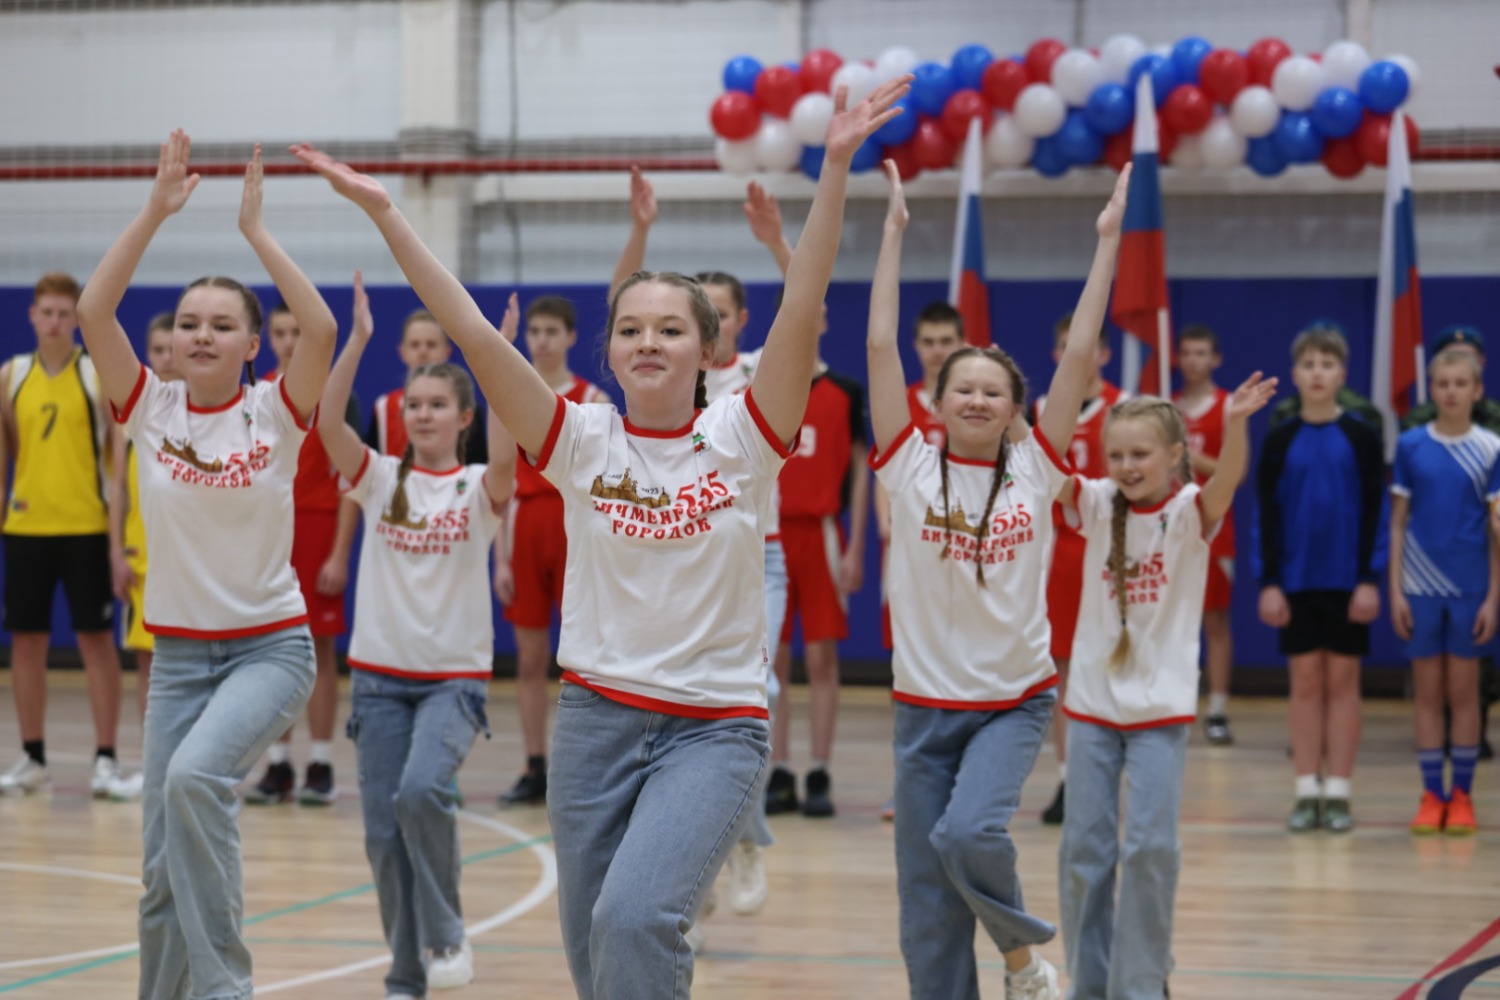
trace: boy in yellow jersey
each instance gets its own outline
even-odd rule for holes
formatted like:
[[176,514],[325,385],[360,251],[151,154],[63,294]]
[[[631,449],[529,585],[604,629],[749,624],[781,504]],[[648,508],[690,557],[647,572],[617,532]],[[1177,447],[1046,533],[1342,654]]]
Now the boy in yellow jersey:
[[[110,562],[114,594],[125,607],[124,648],[134,653],[137,667],[137,698],[139,711],[144,721],[155,639],[144,627],[144,596],[147,554],[144,524],[140,512],[136,452],[125,435],[115,435],[110,474],[109,513]],[[145,357],[153,372],[164,381],[176,380],[178,376],[172,361],[171,339],[175,318],[171,311],[154,316],[147,327]],[[129,777],[121,776],[111,783],[108,792],[110,798],[119,801],[129,801],[139,797],[143,786],[143,773],[138,771]]]
[[67,274],[52,273],[39,280],[28,315],[36,336],[36,351],[11,358],[0,369],[0,486],[15,464],[3,516],[5,567],[4,621],[12,636],[12,684],[25,756],[0,778],[0,795],[23,795],[48,787],[44,737],[46,669],[54,593],[60,580],[67,596],[78,647],[85,669],[98,747],[90,791],[103,798],[118,775],[115,747],[121,692],[121,671],[111,632],[113,619],[103,457],[114,433],[101,407],[98,381],[91,362],[74,340],[79,285]]

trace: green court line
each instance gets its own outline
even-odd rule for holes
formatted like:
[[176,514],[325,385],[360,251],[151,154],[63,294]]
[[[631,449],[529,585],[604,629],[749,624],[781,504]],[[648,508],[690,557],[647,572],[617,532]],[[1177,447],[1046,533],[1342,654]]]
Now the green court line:
[[[138,947],[119,953],[68,966],[22,980],[0,985],[0,994],[11,993],[27,987],[53,981],[139,956]],[[375,887],[372,881],[347,889],[312,900],[298,903],[246,918],[244,924],[249,926],[284,916],[302,912],[373,891]],[[522,841],[475,853],[461,859],[461,865],[468,865],[518,852],[548,842],[552,839],[551,834],[543,834]]]

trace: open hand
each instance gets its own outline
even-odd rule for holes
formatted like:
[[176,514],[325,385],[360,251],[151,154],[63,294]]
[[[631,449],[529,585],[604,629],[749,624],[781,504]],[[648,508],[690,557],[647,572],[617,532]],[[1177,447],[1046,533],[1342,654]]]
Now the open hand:
[[392,207],[390,195],[378,181],[333,158],[310,144],[298,144],[290,147],[290,151],[306,166],[329,181],[334,190],[369,213],[374,213]]
[[264,173],[260,145],[255,144],[251,158],[246,167],[239,217],[239,227],[242,234],[248,236],[261,229],[263,222],[262,214]]
[[847,107],[848,94],[847,87],[839,87],[834,99],[834,111],[826,135],[826,160],[847,166],[858,147],[884,124],[904,112],[894,103],[909,91],[913,76],[907,74],[893,79],[879,86],[866,98],[852,108]]
[[1101,238],[1115,238],[1119,237],[1127,203],[1129,182],[1134,164],[1126,164],[1119,176],[1109,201],[1099,216],[1096,223],[1096,231]]
[[355,270],[353,280],[354,298],[351,337],[362,344],[368,344],[373,335],[374,329],[373,318],[361,270]]
[[658,215],[658,206],[652,184],[644,176],[638,166],[632,166],[630,173],[630,202],[632,223],[639,228],[648,229],[655,223]]
[[885,159],[884,166],[891,188],[888,200],[888,208],[885,224],[886,228],[903,232],[908,222],[909,216],[904,197],[904,192],[898,167],[893,160]]
[[1264,380],[1260,371],[1256,371],[1235,390],[1227,402],[1225,416],[1226,420],[1244,419],[1263,408],[1273,396],[1279,380],[1274,377]]
[[782,239],[783,223],[777,199],[766,191],[758,182],[752,181],[747,185],[744,211],[754,238],[762,244],[769,245],[777,243]]
[[158,169],[147,206],[162,219],[182,210],[201,179],[198,174],[188,172],[191,142],[184,130],[178,129],[172,132],[167,142],[161,145]]

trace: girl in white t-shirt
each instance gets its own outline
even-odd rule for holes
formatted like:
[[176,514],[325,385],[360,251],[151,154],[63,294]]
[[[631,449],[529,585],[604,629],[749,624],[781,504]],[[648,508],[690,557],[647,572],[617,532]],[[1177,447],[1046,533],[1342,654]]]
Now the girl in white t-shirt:
[[[1087,541],[1080,612],[1064,712],[1069,717],[1065,819],[1060,848],[1061,917],[1071,992],[1082,997],[1163,997],[1171,964],[1172,919],[1180,853],[1177,830],[1186,744],[1197,706],[1201,615],[1212,539],[1244,475],[1248,456],[1247,418],[1267,403],[1277,383],[1254,374],[1226,401],[1224,442],[1214,474],[1200,487],[1194,484],[1187,463],[1185,424],[1169,400],[1140,396],[1117,404],[1107,416],[1103,436],[1109,479],[1070,479],[1059,499],[1077,517]],[[1128,803],[1122,841],[1119,818],[1122,783]]]
[[[429,990],[457,988],[473,980],[472,953],[465,937],[459,895],[460,858],[452,781],[479,732],[488,730],[484,708],[493,659],[493,634],[488,585],[488,553],[514,482],[515,446],[509,436],[490,427],[488,466],[460,464],[476,410],[472,379],[462,368],[448,363],[417,367],[406,379],[402,410],[408,443],[401,459],[368,448],[342,418],[361,358],[374,330],[361,275],[355,273],[355,323],[348,343],[334,366],[321,403],[318,430],[332,463],[351,485],[347,495],[364,511],[364,529],[349,662],[353,670],[350,734],[356,743],[366,847],[375,880],[385,934],[394,959],[385,980],[388,998],[421,997]],[[501,329],[513,339],[519,312],[513,295]]]
[[300,450],[327,376],[337,325],[318,291],[268,233],[261,217],[262,169],[258,146],[247,169],[238,224],[302,328],[299,350],[281,380],[244,386],[240,380],[259,350],[260,306],[252,292],[231,278],[204,278],[189,286],[176,306],[171,355],[181,381],[164,382],[141,364],[114,314],[157,228],[186,204],[200,177],[189,173],[189,138],[179,130],[163,146],[156,180],[146,205],[100,262],[79,302],[80,327],[114,414],[137,449],[140,504],[152,572],[146,578],[144,618],[156,640],[144,739],[144,891],[139,920],[142,998],[172,998],[191,995],[236,998],[251,996],[251,959],[241,937],[242,889],[234,787],[271,743],[298,717],[312,689],[315,667],[306,609],[290,564],[294,478]]
[[307,147],[301,158],[372,216],[414,289],[463,351],[494,411],[536,467],[563,494],[568,541],[559,660],[565,679],[554,733],[547,799],[559,870],[559,910],[570,971],[580,998],[689,996],[694,958],[684,936],[760,793],[767,758],[766,637],[762,603],[764,536],[776,476],[795,443],[811,384],[821,308],[839,245],[849,161],[864,139],[901,111],[892,105],[909,89],[910,76],[887,82],[850,110],[844,88],[836,97],[817,191],[787,276],[785,294],[749,391],[707,403],[702,390],[718,332],[718,318],[699,284],[684,275],[636,273],[613,293],[605,335],[606,358],[627,402],[623,416],[611,406],[574,404],[556,396],[520,353],[497,334],[459,282],[426,249],[377,183]]
[[935,399],[946,430],[946,446],[932,446],[912,423],[897,341],[900,248],[907,217],[898,171],[887,161],[892,193],[872,290],[868,345],[871,409],[876,449],[871,461],[892,505],[888,578],[894,642],[896,791],[895,817],[901,940],[912,998],[976,997],[978,985],[973,938],[977,921],[1004,955],[1007,998],[1058,998],[1057,971],[1035,949],[1056,935],[1053,926],[1025,911],[1010,825],[1048,726],[1058,677],[1051,659],[1043,586],[1052,548],[1051,504],[1067,478],[1063,461],[1084,399],[1114,268],[1130,170],[1126,168],[1099,219],[1097,253],[1073,317],[1071,333],[1050,387],[1049,404],[1034,430],[1024,422],[1026,383],[1014,360],[997,348],[964,347],[948,357],[937,378]]

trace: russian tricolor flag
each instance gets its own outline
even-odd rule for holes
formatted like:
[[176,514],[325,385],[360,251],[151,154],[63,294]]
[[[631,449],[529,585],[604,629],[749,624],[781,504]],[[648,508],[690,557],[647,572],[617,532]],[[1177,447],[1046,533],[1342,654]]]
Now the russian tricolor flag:
[[983,233],[980,200],[983,142],[981,121],[977,118],[970,121],[963,159],[948,300],[962,316],[966,343],[988,348],[992,343],[989,309],[989,297],[985,277]]
[[[1160,187],[1157,120],[1150,75],[1142,73],[1138,82],[1133,138],[1132,175],[1130,179],[1110,319],[1126,332],[1122,381],[1127,391],[1163,395],[1170,391],[1171,344]],[[1142,348],[1153,363],[1143,365]]]
[[1422,337],[1419,286],[1410,162],[1403,113],[1397,110],[1391,119],[1385,198],[1378,273],[1372,396],[1384,419],[1388,459],[1393,457],[1399,419],[1411,406],[1413,389],[1421,398]]

